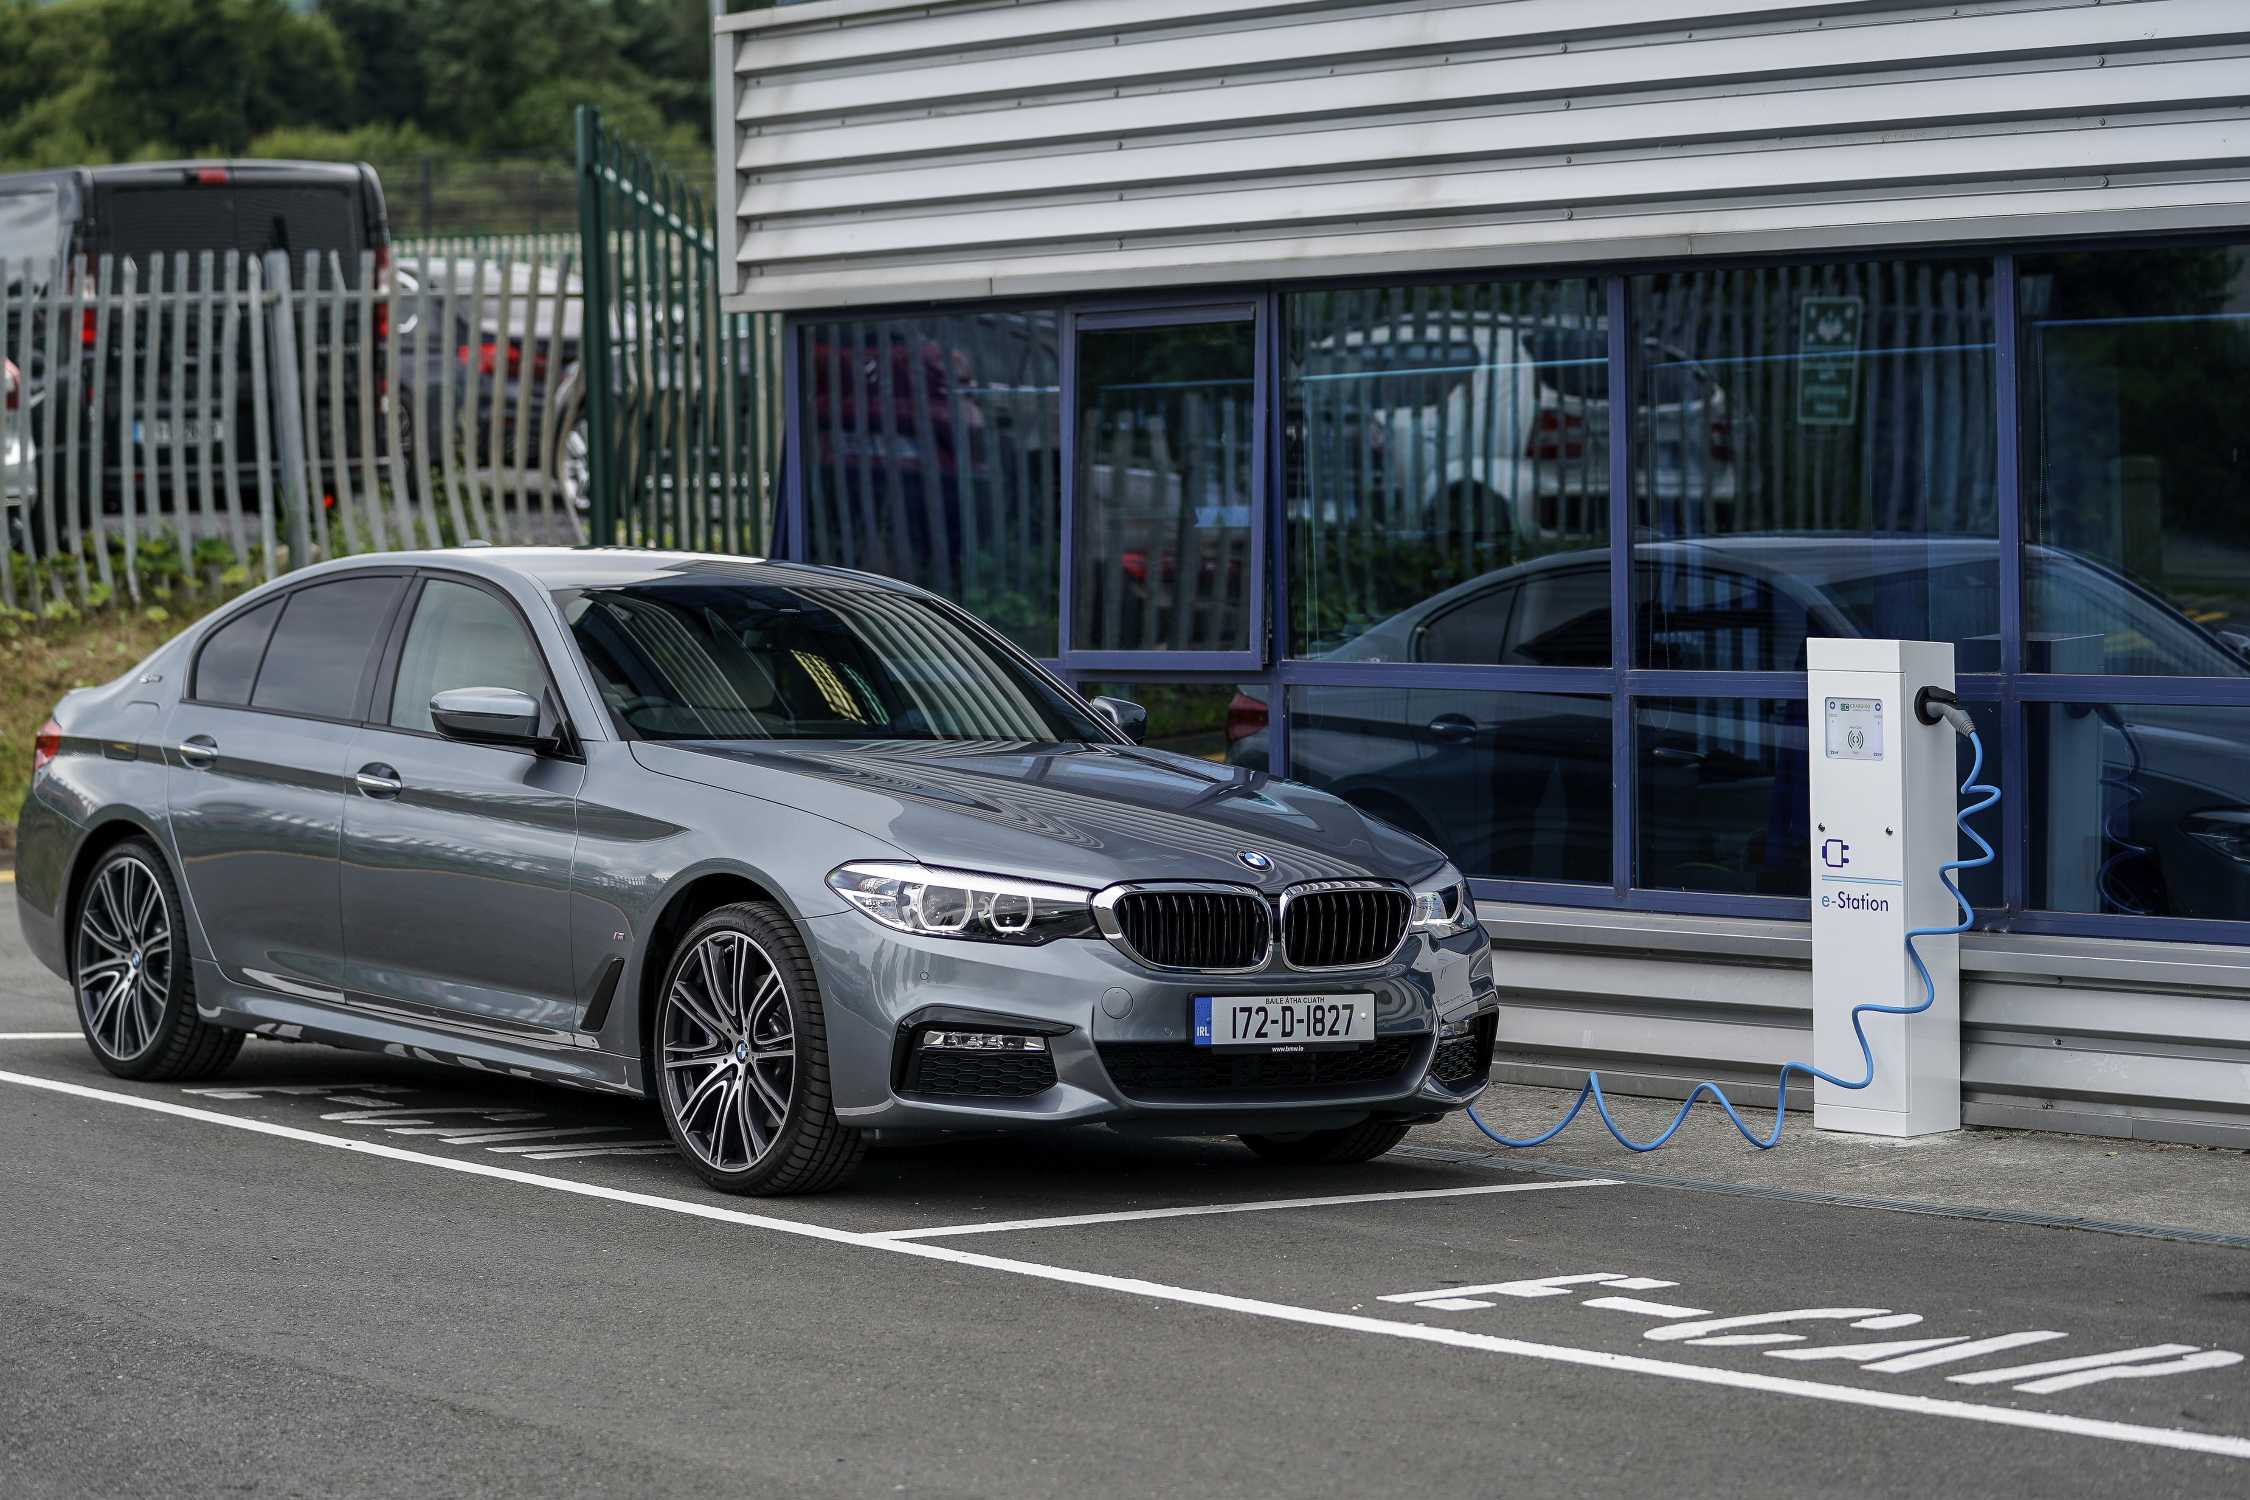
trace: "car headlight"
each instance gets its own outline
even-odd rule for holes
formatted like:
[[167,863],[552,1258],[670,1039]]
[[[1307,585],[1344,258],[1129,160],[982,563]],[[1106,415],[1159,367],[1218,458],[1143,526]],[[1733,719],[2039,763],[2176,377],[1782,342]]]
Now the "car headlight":
[[1097,935],[1086,890],[992,875],[932,868],[904,862],[859,862],[842,865],[828,875],[829,886],[867,916],[890,929],[912,934],[990,942],[1038,945],[1059,938]]
[[2182,820],[2182,831],[2195,840],[2238,863],[2250,864],[2250,808],[2220,808],[2193,814]]
[[1448,863],[1429,879],[1414,888],[1410,922],[1412,928],[1439,938],[1449,937],[1471,930],[1477,923],[1473,899],[1466,881],[1456,867]]

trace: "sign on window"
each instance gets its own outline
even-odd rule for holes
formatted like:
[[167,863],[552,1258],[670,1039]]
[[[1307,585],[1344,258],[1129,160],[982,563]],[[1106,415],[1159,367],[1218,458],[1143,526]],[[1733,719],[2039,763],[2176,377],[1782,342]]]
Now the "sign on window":
[[1859,392],[1863,302],[1858,296],[1807,297],[1802,303],[1797,386],[1797,421],[1803,426],[1846,426],[1856,422]]

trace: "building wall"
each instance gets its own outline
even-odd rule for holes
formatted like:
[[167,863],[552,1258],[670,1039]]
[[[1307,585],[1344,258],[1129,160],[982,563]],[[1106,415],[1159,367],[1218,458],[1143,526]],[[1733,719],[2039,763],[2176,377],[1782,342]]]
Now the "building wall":
[[[2250,949],[1980,932],[1961,941],[1964,1122],[2250,1149],[2250,1005],[2242,991]],[[1598,1068],[1612,1091],[1682,1098],[1699,1078],[1721,1078],[1737,1103],[1773,1103],[1776,1071],[1785,1060],[1811,1056],[1810,933],[1803,924],[1750,919],[1600,912],[1485,902],[1479,907],[1500,951],[1495,965],[1511,1002],[1502,1014],[1496,1079],[1576,1088],[1587,1068]],[[1809,1110],[1811,1093],[1798,1079],[1788,1105]]]
[[821,0],[717,18],[719,201],[738,277],[730,307],[755,310],[1420,270],[2206,227],[2250,223],[2250,7],[2237,0],[1997,0],[1937,6],[1886,0],[1507,0],[1355,4],[1332,0],[1053,0],[1024,4]]
[[[812,3],[718,20],[722,225],[740,309],[792,309],[789,530],[793,555],[896,573],[960,599],[1082,688],[1142,698],[1166,747],[1323,784],[1440,842],[1476,884],[1510,994],[1501,1075],[1564,1083],[1585,1067],[1657,1094],[1715,1075],[1759,1089],[1810,1043],[1802,858],[1802,638],[1835,632],[1952,640],[2008,802],[1987,825],[2001,859],[1969,880],[1981,928],[1963,942],[1966,1118],[2239,1146],[2250,1139],[2250,636],[2250,465],[2226,432],[2250,385],[2250,2],[2029,0],[1936,7],[1848,0],[1524,0],[1464,4]],[[1595,637],[1508,624],[1505,649],[1403,629],[1452,597],[1574,600],[1593,578]],[[1162,385],[1203,391],[1178,411],[1109,369],[1132,328],[1176,324]],[[1822,354],[1824,314],[1851,320]]]

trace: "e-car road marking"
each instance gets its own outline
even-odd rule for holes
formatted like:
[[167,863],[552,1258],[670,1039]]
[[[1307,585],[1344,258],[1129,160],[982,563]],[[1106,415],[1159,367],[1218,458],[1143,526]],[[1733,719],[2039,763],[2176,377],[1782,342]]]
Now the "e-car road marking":
[[1309,1308],[1126,1277],[991,1256],[943,1245],[896,1239],[514,1169],[481,1161],[437,1156],[381,1142],[352,1139],[59,1080],[0,1070],[0,1082],[420,1166],[837,1244],[1277,1321],[1597,1369],[1825,1402],[2250,1460],[2250,1437],[2166,1428],[1864,1388],[1469,1332],[1465,1330]]

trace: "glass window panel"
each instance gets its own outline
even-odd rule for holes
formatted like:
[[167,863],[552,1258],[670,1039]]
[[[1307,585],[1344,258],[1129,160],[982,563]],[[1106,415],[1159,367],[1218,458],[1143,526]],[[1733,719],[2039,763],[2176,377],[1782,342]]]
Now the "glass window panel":
[[1060,479],[1058,317],[1053,310],[1031,309],[894,319],[816,322],[806,326],[800,351],[807,459],[803,476],[806,526],[800,554],[809,561],[864,569],[916,583],[958,601],[1036,655],[1052,656],[1058,648]]
[[1809,835],[1805,705],[1801,700],[1715,699],[1644,699],[1634,708],[1638,819],[1635,884],[1642,888],[1805,897],[1809,886]]
[[1268,716],[1263,687],[1241,688],[1234,684],[1193,684],[1106,681],[1081,683],[1081,694],[1088,698],[1106,695],[1141,704],[1149,713],[1143,743],[1150,748],[1258,770],[1268,769],[1265,730]]
[[2241,440],[2242,412],[2250,402],[2250,246],[2027,256],[2019,265],[2027,506],[2027,669],[2038,671],[2240,677],[2250,666],[2250,448]]
[[1802,671],[1807,634],[1950,640],[1960,646],[1962,670],[1997,669],[1998,571],[1992,263],[1918,260],[1717,269],[1637,277],[1629,284],[1635,336],[1630,464],[1636,540],[1636,655],[1653,668]]
[[1610,878],[1612,827],[1609,700],[1605,697],[1413,687],[1318,686],[1289,689],[1289,776],[1333,792],[1438,846],[1471,876],[1606,884]]
[[[1342,659],[1607,666],[1610,661],[1606,583],[1565,603],[1553,592],[1566,581],[1602,578],[1608,531],[1608,333],[1598,281],[1577,279],[1338,290],[1286,298],[1285,469],[1291,655]],[[1527,566],[1558,553],[1570,559],[1530,603],[1570,614],[1572,628],[1526,626],[1515,633],[1533,644],[1515,650],[1507,621]]]
[[204,702],[234,705],[246,704],[282,600],[273,600],[240,614],[213,633],[204,644],[197,658],[192,696]]
[[[1808,896],[1811,840],[1805,704],[1801,699],[1642,699],[1635,711],[1638,822],[1635,884],[1641,888],[1803,897]],[[2000,772],[2000,710],[1992,703],[1967,703],[1985,747],[1984,780]],[[1997,908],[2003,898],[1998,862],[1957,876],[1961,888],[1976,908]],[[1998,851],[2002,845],[1998,807],[1983,813],[1975,826]],[[1972,768],[1969,742],[1958,739],[1955,784]],[[1963,839],[1960,850],[1971,855],[1975,848]]]
[[435,732],[429,703],[438,692],[467,687],[507,687],[541,699],[547,686],[537,650],[519,619],[505,602],[481,588],[444,579],[430,579],[424,586],[403,644],[387,718],[393,727],[422,732]]
[[646,739],[1067,742],[1099,738],[1088,712],[1070,694],[974,629],[959,611],[924,598],[846,581],[761,582],[686,572],[625,586],[559,590],[555,599],[600,697],[623,729]]
[[1246,651],[1252,643],[1251,539],[1255,508],[1255,324],[1246,320],[1184,325],[1089,329],[1078,334],[1072,649],[1076,650]]
[[251,698],[254,707],[321,718],[346,719],[357,714],[362,677],[381,638],[385,621],[405,581],[398,576],[344,578],[291,592],[265,652]]
[[2047,910],[2250,921],[2250,707],[2026,705],[2028,784],[2024,791],[2031,849],[2029,904]]

